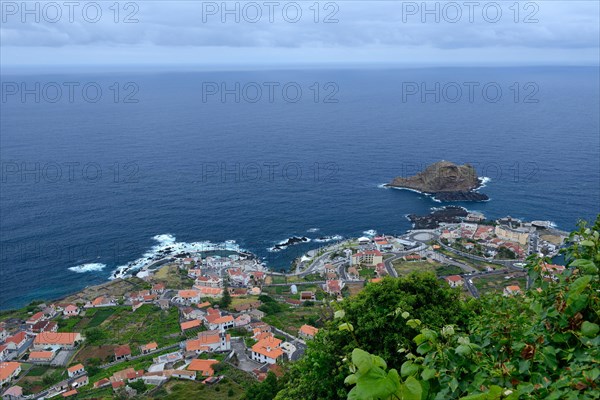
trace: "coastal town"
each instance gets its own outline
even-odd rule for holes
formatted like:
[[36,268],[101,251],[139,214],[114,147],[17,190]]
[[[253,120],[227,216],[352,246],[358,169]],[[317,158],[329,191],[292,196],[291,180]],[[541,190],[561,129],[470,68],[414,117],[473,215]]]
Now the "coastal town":
[[[122,277],[53,302],[35,302],[22,309],[4,312],[0,315],[0,380],[3,399],[36,399],[57,397],[94,398],[130,397],[140,393],[168,394],[178,390],[207,391],[226,392],[229,398],[240,398],[243,389],[253,382],[264,380],[270,372],[280,377],[287,365],[302,356],[307,345],[333,313],[332,303],[357,294],[367,285],[376,284],[387,277],[396,278],[417,271],[429,271],[461,292],[464,300],[494,291],[514,297],[529,289],[524,260],[531,254],[540,254],[551,258],[557,255],[567,235],[547,221],[523,221],[509,217],[492,220],[477,212],[466,212],[459,220],[439,219],[428,229],[414,229],[401,236],[378,234],[338,241],[310,251],[295,261],[288,273],[271,271],[246,252],[186,252],[155,263],[153,268],[142,268],[136,276]],[[565,268],[561,264],[546,264],[543,268],[548,280]]]

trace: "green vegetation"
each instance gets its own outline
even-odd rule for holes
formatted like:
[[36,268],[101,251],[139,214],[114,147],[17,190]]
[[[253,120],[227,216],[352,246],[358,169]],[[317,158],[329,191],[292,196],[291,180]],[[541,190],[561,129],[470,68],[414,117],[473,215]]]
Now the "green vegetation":
[[443,266],[436,267],[436,275],[439,276],[443,276],[458,275],[464,273],[464,272],[460,267],[452,265],[441,265]]
[[529,258],[529,275],[535,289],[527,291],[523,296],[506,297],[496,293],[462,303],[458,299],[459,291],[445,287],[430,273],[414,274],[398,279],[385,279],[379,284],[369,284],[357,297],[342,301],[334,317],[308,345],[305,357],[292,365],[289,372],[280,381],[260,384],[250,399],[374,399],[429,400],[460,399],[464,400],[573,399],[599,399],[600,360],[600,282],[598,268],[600,264],[600,216],[590,229],[584,223],[570,237],[571,246],[564,251],[567,269],[555,279],[544,278],[541,266],[550,260]]
[[415,261],[411,261],[397,260],[392,263],[393,267],[397,272],[399,276],[404,276],[414,272],[435,272],[436,267],[440,265],[440,263],[423,260]]
[[370,278],[374,278],[375,276],[375,270],[372,268],[364,267],[359,270],[359,277],[368,279]]
[[87,344],[95,345],[118,344],[129,343],[134,353],[138,351],[138,346],[155,340],[160,347],[176,343],[181,340],[180,333],[178,309],[174,308],[163,310],[153,305],[144,305],[135,311],[131,311],[130,307],[125,307],[102,309],[95,314],[88,324],[88,328],[84,332]]
[[513,260],[518,258],[517,254],[515,252],[508,248],[504,247],[499,247],[496,255],[495,258],[500,259],[508,259]]
[[159,388],[150,394],[148,398],[154,399],[169,400],[189,399],[232,400],[242,399],[244,394],[244,388],[238,384],[226,378],[217,384],[213,385],[205,385],[197,382],[181,381],[172,381]]
[[472,278],[473,283],[480,293],[481,294],[492,292],[502,293],[505,287],[511,285],[518,285],[524,291],[526,287],[526,278],[525,274],[514,273],[510,279],[505,279],[505,275],[492,275],[476,276]]
[[187,270],[179,268],[179,266],[175,264],[169,264],[164,266],[163,266],[157,271],[154,274],[151,278],[151,283],[164,283],[167,288],[179,288],[190,287],[194,284],[194,280],[187,276]]
[[111,316],[117,312],[124,311],[124,308],[119,309],[112,307],[105,307],[107,308],[98,309],[94,314],[92,318],[87,325],[87,328],[93,328],[98,326]]
[[232,303],[232,299],[231,295],[228,290],[229,288],[227,284],[223,289],[223,294],[219,302],[219,306],[223,309],[227,309],[231,304]]
[[403,346],[411,346],[409,338],[414,336],[418,331],[406,325],[397,310],[408,310],[431,321],[435,325],[440,327],[450,323],[460,325],[466,319],[467,311],[460,299],[460,292],[449,288],[432,274],[414,274],[400,279],[385,278],[381,283],[367,285],[364,290],[354,297],[341,301],[341,306],[345,311],[344,323],[356,327],[351,335],[338,329],[338,321],[330,321],[314,340],[309,341],[305,356],[291,366],[290,371],[287,377],[288,381],[278,395],[276,399],[337,399],[346,397],[349,389],[343,384],[349,368],[341,362],[356,346],[353,336],[360,338],[362,346],[370,351],[377,352],[396,363],[404,362],[404,355],[397,350]]
[[35,365],[28,371],[27,376],[31,377],[35,377],[44,375],[50,368],[49,366],[43,365]]

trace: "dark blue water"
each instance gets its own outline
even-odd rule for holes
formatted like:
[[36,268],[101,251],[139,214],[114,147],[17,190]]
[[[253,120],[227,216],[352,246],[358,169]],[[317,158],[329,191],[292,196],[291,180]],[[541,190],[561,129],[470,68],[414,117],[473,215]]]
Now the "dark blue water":
[[[440,204],[413,192],[378,188],[395,176],[412,174],[425,165],[442,159],[473,163],[481,174],[492,179],[482,191],[492,197],[490,202],[464,205],[492,217],[511,216],[529,219],[549,219],[565,230],[573,228],[579,218],[593,219],[600,209],[599,68],[412,69],[408,70],[344,70],[38,75],[3,75],[1,129],[2,189],[0,194],[2,243],[0,308],[18,307],[33,299],[57,297],[106,280],[114,268],[139,257],[156,244],[153,235],[171,233],[180,241],[210,240],[216,242],[232,239],[262,257],[276,269],[286,268],[291,260],[318,243],[295,246],[276,254],[266,248],[292,235],[330,235],[357,236],[369,228],[385,233],[400,233],[410,228],[407,213],[425,213]],[[37,103],[34,95],[6,95],[13,82],[34,84],[80,82],[70,103],[66,90],[56,103],[48,102],[57,96],[49,85]],[[238,82],[247,89],[236,103],[235,95],[203,97],[203,82],[225,82],[230,89]],[[81,86],[94,81],[104,92],[97,103],[83,98]],[[434,94],[402,96],[424,82],[430,90],[440,83],[439,102]],[[107,264],[103,271],[76,273],[67,268],[87,263]],[[303,91],[298,103],[292,86],[283,98],[282,85],[294,81]],[[264,82],[279,82],[271,103]],[[464,82],[478,83],[471,102]],[[134,90],[125,83],[133,82],[139,91],[131,96],[137,103],[122,102]],[[253,82],[265,88],[261,100],[250,102],[257,96]],[[456,85],[463,87],[462,97],[454,102]],[[115,103],[115,87],[109,89],[116,81],[121,89]],[[497,87],[503,96],[493,103]],[[309,228],[320,228],[318,233],[306,233]],[[486,95],[481,87],[492,82]]]

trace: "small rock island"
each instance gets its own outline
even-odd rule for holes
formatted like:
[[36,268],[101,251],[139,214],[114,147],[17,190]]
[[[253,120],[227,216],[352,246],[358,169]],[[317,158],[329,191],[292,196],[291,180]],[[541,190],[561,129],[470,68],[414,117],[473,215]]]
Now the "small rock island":
[[482,179],[478,177],[474,167],[469,164],[457,165],[451,162],[442,160],[428,166],[425,170],[411,177],[396,177],[386,187],[398,188],[414,190],[430,195],[434,198],[442,202],[463,201],[484,201],[489,200],[488,196],[476,191],[482,184]]

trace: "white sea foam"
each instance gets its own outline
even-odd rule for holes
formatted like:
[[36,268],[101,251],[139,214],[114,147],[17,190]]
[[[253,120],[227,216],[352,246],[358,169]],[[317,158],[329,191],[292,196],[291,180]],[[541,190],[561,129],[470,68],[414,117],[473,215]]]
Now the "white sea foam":
[[307,232],[312,233],[318,232],[321,229],[319,228],[314,227],[316,228],[311,228],[307,230]]
[[152,247],[140,258],[126,264],[117,267],[109,279],[122,278],[130,275],[156,262],[179,254],[192,253],[217,250],[226,250],[240,252],[244,251],[232,239],[223,243],[213,243],[208,241],[196,242],[177,242],[175,237],[170,234],[161,234],[152,237],[158,244]]
[[343,238],[343,236],[339,235],[335,235],[331,236],[327,236],[319,238],[314,239],[314,241],[320,243],[324,243],[334,241],[342,240]]
[[489,183],[491,180],[491,178],[487,177],[480,177],[481,183],[479,187],[477,189],[483,188],[486,187],[487,183]]
[[105,264],[99,263],[85,263],[87,264],[82,264],[77,266],[68,268],[70,270],[77,273],[82,273],[95,271],[99,271],[103,270],[106,266]]
[[377,231],[372,229],[364,231],[363,230],[363,234],[368,237],[373,237],[377,235]]
[[[289,246],[298,244],[303,243],[307,243],[311,242],[311,239],[307,237],[303,236],[292,236],[279,242],[275,245],[267,249],[270,252],[276,252],[287,249]],[[289,242],[294,239],[301,239],[302,241],[298,243],[291,243]]]

